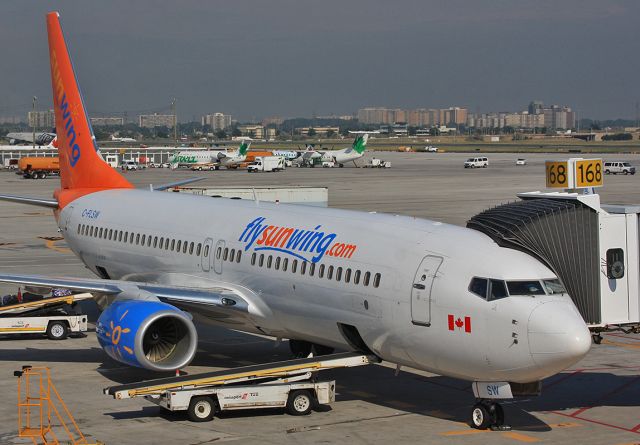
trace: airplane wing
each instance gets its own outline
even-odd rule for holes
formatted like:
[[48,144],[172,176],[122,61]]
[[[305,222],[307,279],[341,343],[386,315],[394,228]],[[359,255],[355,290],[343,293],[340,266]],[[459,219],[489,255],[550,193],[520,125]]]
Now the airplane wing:
[[249,292],[245,293],[220,283],[212,287],[202,288],[195,288],[133,281],[53,277],[38,275],[0,274],[0,282],[11,283],[43,288],[64,288],[76,291],[93,293],[95,297],[116,297],[152,300],[157,299],[188,311],[201,312],[206,312],[208,316],[214,316],[218,318],[224,318],[233,323],[242,323],[247,322],[251,315],[262,316],[260,308],[251,302],[251,296]]
[[[198,177],[194,178],[191,178],[177,181],[156,186],[151,185],[150,187],[154,191],[161,191],[166,190],[170,188],[179,186],[191,183],[205,179],[205,177]],[[0,195],[0,199],[2,199],[1,197]]]

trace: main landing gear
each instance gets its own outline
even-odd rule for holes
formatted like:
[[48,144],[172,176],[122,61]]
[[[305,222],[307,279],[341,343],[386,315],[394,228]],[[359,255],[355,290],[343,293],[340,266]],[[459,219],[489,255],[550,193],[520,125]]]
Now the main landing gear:
[[499,403],[489,400],[479,400],[473,407],[471,414],[471,427],[482,430],[489,428],[494,431],[511,431],[511,426],[504,424],[504,411],[502,407]]

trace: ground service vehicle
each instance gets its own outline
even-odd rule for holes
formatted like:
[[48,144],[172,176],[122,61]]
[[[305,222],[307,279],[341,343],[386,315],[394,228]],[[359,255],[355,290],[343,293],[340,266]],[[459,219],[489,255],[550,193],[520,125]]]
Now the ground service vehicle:
[[60,169],[59,162],[59,157],[24,157],[19,159],[18,164],[19,173],[20,171],[24,178],[38,179],[42,179],[51,174],[59,174]]
[[278,156],[267,156],[263,157],[256,157],[254,162],[247,166],[247,172],[257,172],[261,171],[266,172],[271,172],[280,171],[285,169],[285,161],[284,157]]
[[626,175],[629,174],[634,175],[636,170],[634,166],[632,166],[629,162],[617,161],[611,162],[604,162],[604,170],[605,174],[622,174]]
[[477,157],[473,158],[470,158],[465,161],[464,166],[466,168],[484,168],[488,167],[489,163],[487,158],[485,157]]
[[527,163],[526,159],[522,158],[518,158],[516,161],[516,165],[519,166],[523,166],[527,164]]

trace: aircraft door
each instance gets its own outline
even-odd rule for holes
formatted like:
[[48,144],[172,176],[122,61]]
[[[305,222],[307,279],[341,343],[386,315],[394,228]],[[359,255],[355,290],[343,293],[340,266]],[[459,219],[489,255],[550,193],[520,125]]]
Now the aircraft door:
[[411,313],[412,323],[416,325],[426,326],[430,326],[431,320],[431,293],[434,281],[438,270],[443,260],[442,257],[428,255],[422,261],[415,275],[411,292]]
[[206,272],[210,270],[211,260],[211,256],[212,238],[207,238],[204,243],[201,255],[201,264],[202,270]]
[[213,268],[216,273],[221,274],[222,272],[223,254],[225,247],[225,240],[219,240],[216,244],[215,249],[213,253]]

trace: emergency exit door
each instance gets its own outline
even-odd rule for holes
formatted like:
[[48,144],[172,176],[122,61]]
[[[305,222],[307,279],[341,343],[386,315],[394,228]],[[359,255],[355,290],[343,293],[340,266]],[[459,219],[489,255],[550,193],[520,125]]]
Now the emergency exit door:
[[430,326],[431,322],[431,294],[434,282],[436,278],[438,270],[443,260],[442,257],[429,255],[423,259],[416,273],[413,283],[411,293],[411,311],[412,323],[416,325]]

